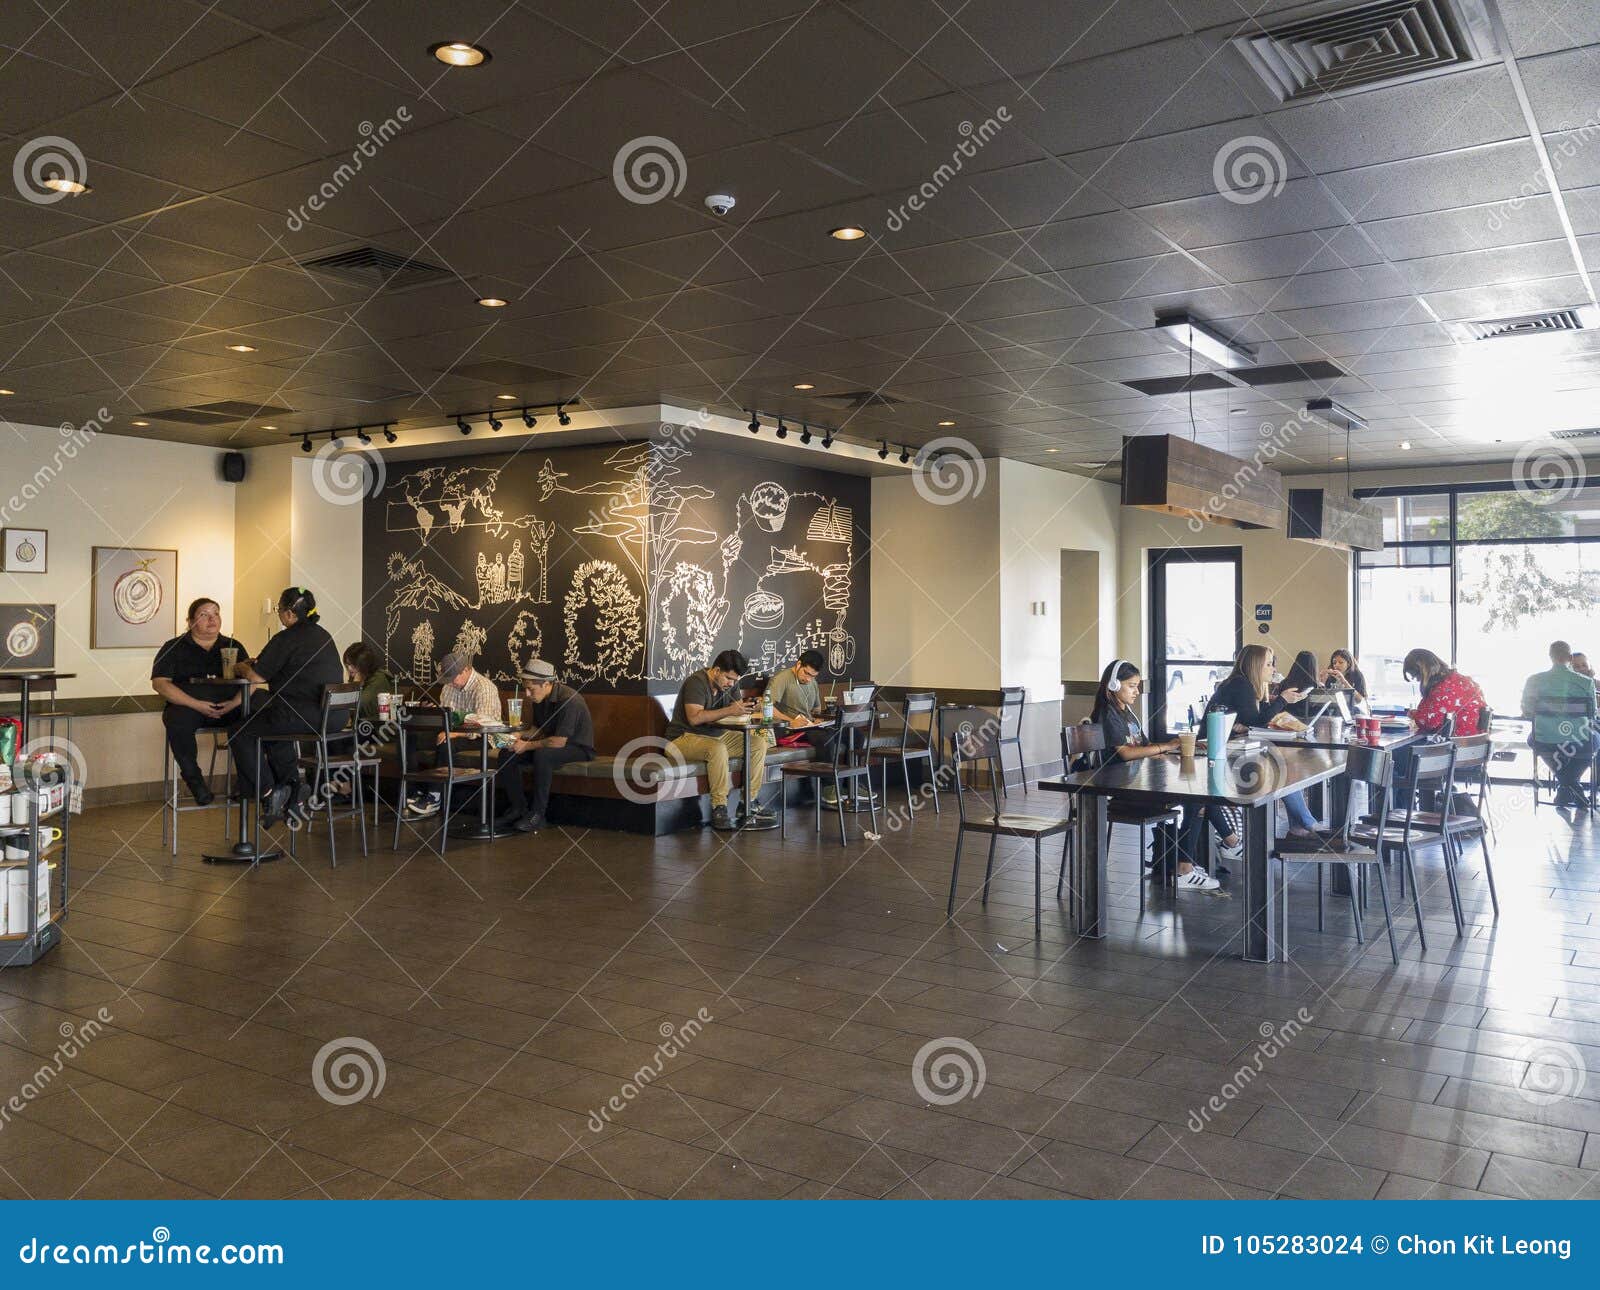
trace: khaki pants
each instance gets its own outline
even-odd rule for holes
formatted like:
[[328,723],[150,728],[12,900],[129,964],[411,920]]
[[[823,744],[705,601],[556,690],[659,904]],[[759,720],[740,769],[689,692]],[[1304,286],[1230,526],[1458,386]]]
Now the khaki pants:
[[[744,736],[742,732],[730,730],[717,735],[683,734],[672,741],[671,746],[677,749],[687,761],[702,761],[706,762],[712,808],[726,806],[731,785],[729,762],[730,756],[743,756]],[[752,733],[750,741],[750,763],[745,768],[745,784],[758,790],[762,782],[767,745],[764,732]]]

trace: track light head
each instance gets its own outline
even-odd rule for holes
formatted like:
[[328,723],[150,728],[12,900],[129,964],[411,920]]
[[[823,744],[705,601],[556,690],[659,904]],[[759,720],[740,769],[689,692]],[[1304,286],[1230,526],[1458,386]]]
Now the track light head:
[[830,429],[824,431],[824,436],[822,440],[822,447],[826,450],[830,450],[834,442],[833,431]]
[[557,417],[559,425],[563,427],[569,426],[571,422],[571,418],[567,413],[564,406],[558,403],[556,406]]
[[397,440],[397,436],[392,429],[387,426],[383,427],[383,434],[387,443],[394,444]]
[[800,435],[800,442],[804,445],[809,445],[812,440],[812,434],[808,425],[802,422],[802,429]]
[[458,415],[456,421],[456,425],[458,429],[463,436],[469,436],[471,433],[471,426],[464,418]]
[[752,411],[748,428],[751,434],[758,434],[761,428],[758,416],[756,412]]
[[370,446],[372,441],[370,437],[366,432],[364,427],[357,427],[357,440],[364,446]]
[[886,441],[880,440],[880,448],[877,455],[880,460],[886,460],[888,455],[888,450]]
[[312,452],[313,446],[309,434],[303,436],[301,444],[301,450],[306,453]]
[[776,430],[776,435],[780,440],[787,438],[787,429],[781,416],[778,419]]
[[526,428],[531,429],[536,425],[536,418],[528,409],[524,408],[521,414],[523,422]]
[[492,432],[499,432],[503,427],[503,423],[495,416],[493,412],[488,413],[488,424]]
[[910,459],[910,453],[908,448],[904,445],[902,445],[900,454],[898,460],[903,465],[909,463]]

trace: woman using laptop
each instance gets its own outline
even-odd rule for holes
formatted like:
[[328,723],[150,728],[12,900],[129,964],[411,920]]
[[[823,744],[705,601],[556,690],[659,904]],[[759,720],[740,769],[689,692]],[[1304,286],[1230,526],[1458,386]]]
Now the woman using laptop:
[[[1246,734],[1249,729],[1266,727],[1274,716],[1304,702],[1307,691],[1293,683],[1304,678],[1299,674],[1301,662],[1309,657],[1311,674],[1315,669],[1315,658],[1307,652],[1301,653],[1276,698],[1269,698],[1270,679],[1275,663],[1274,652],[1266,646],[1253,644],[1242,647],[1231,673],[1219,686],[1206,708],[1208,714],[1215,711],[1231,713],[1234,717],[1234,734]],[[1290,820],[1289,836],[1301,839],[1317,838],[1316,822],[1307,805],[1302,791],[1296,790],[1281,799]]]
[[1350,651],[1338,647],[1331,653],[1329,665],[1323,676],[1324,685],[1334,689],[1346,689],[1352,692],[1355,703],[1365,704],[1369,697],[1367,682]]

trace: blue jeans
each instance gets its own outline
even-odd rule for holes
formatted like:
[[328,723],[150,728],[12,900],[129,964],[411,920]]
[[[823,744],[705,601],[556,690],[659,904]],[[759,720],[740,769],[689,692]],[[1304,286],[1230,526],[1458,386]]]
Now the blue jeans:
[[1317,823],[1316,819],[1308,808],[1303,791],[1297,790],[1280,799],[1292,825],[1307,830],[1315,830]]

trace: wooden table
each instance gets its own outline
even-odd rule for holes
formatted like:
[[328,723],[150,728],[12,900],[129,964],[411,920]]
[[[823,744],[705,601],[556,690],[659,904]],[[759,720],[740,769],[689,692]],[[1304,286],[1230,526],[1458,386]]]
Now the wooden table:
[[1236,748],[1226,758],[1213,761],[1201,756],[1186,762],[1175,754],[1129,761],[1116,760],[1097,770],[1039,780],[1040,789],[1077,795],[1078,802],[1070,909],[1077,934],[1096,939],[1106,936],[1106,834],[1108,801],[1112,797],[1139,805],[1183,804],[1192,811],[1211,803],[1233,807],[1242,813],[1244,850],[1241,913],[1245,960],[1267,962],[1279,959],[1278,898],[1270,883],[1269,861],[1276,844],[1274,803],[1291,792],[1333,779],[1343,771],[1346,756],[1338,750],[1265,744],[1255,749]]

